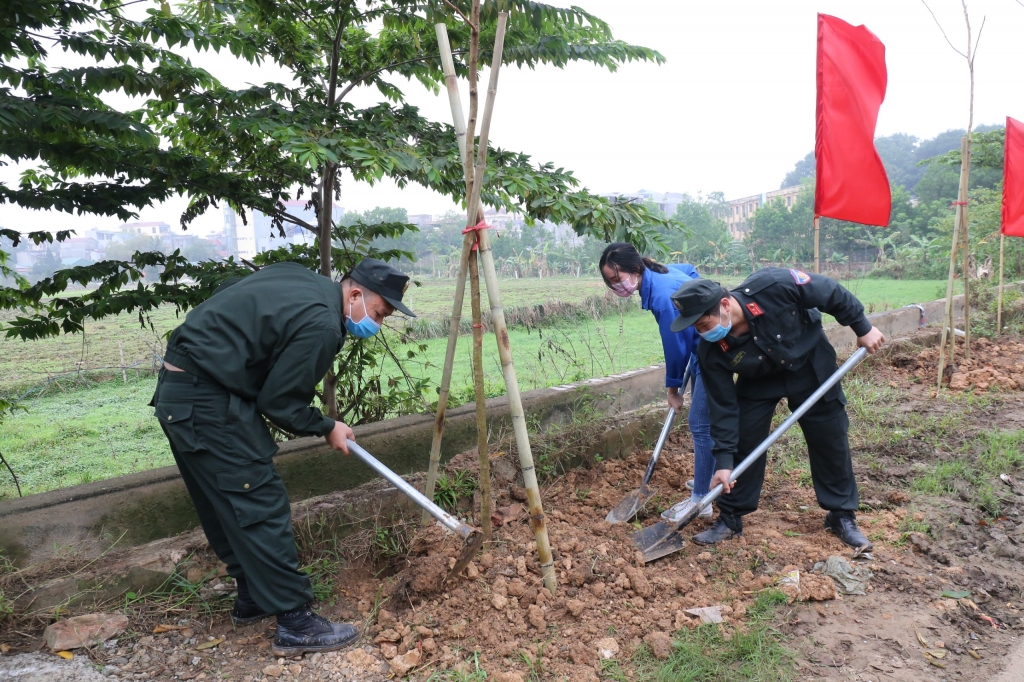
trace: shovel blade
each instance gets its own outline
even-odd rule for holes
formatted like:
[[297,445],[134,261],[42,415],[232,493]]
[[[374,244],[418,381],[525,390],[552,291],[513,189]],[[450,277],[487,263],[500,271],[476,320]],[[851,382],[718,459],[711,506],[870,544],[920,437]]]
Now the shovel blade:
[[635,545],[643,554],[644,562],[647,563],[681,550],[686,545],[686,541],[678,531],[674,522],[659,522],[630,535]]
[[656,494],[658,489],[652,489],[642,487],[630,493],[614,508],[608,513],[605,520],[609,523],[615,524],[629,522]]
[[467,567],[481,549],[484,541],[484,535],[480,530],[474,529],[473,533],[466,539],[465,547],[454,565],[445,578],[446,581],[456,576]]

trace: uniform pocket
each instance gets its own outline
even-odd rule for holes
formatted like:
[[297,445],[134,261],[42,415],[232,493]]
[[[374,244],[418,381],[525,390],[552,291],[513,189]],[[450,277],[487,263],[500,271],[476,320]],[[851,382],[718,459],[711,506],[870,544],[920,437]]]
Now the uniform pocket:
[[278,516],[289,511],[290,507],[286,489],[271,462],[253,462],[243,466],[216,473],[218,487],[229,501],[236,515],[240,527],[246,527]]
[[155,414],[159,420],[173,448],[179,452],[193,452],[197,450],[193,417],[193,403],[189,401],[156,401],[155,406]]

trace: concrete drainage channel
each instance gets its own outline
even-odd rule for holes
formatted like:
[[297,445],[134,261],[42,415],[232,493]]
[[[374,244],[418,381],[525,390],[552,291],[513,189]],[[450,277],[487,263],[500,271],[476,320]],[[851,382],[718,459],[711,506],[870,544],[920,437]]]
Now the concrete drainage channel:
[[[163,584],[185,558],[191,558],[188,570],[199,578],[216,568],[175,467],[170,467],[0,503],[0,552],[20,566],[40,564],[57,552],[74,554],[77,566],[19,596],[13,605],[16,612],[37,612],[101,602],[131,591],[140,593]],[[662,422],[663,368],[658,365],[609,377],[524,393],[524,407],[539,432],[552,431],[585,415],[593,437],[575,446],[574,451],[607,458],[624,456],[637,447],[652,442]],[[354,458],[345,458],[324,447],[320,439],[300,439],[284,444],[275,462],[290,491],[298,534],[316,525],[318,532],[343,537],[366,529],[376,518],[418,514],[412,503]],[[356,428],[359,443],[420,488],[434,422],[430,415],[414,415]],[[918,331],[922,321],[939,320],[943,304],[942,300],[868,316],[891,339]],[[443,456],[447,459],[476,445],[474,406],[467,405],[449,411]],[[488,400],[489,421],[494,434],[508,429],[508,408],[504,397]],[[856,342],[849,329],[834,326],[826,331],[840,352],[851,349]],[[503,465],[513,477],[518,466],[507,457]],[[954,298],[955,311],[962,314],[962,297]]]

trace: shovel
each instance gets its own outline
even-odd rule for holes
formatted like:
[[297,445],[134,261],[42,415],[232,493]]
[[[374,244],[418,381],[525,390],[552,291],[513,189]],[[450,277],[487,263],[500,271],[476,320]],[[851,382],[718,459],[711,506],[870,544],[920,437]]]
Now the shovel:
[[[631,492],[623,498],[621,502],[608,513],[605,520],[609,523],[615,524],[627,522],[637,514],[658,491],[648,487],[651,480],[662,450],[669,434],[676,414],[674,408],[670,408],[667,415],[662,429],[642,480],[640,488]],[[691,359],[684,374],[682,385],[684,394],[689,383],[693,359],[691,355]]]
[[417,489],[388,468],[349,438],[347,442],[349,450],[442,524],[463,538],[466,544],[456,563],[446,576],[446,580],[460,573],[472,561],[483,545],[484,537],[481,531],[465,524],[446,512],[431,501]]
[[[694,520],[700,512],[721,495],[723,490],[722,484],[718,484],[696,505],[678,521],[664,521],[645,528],[631,535],[636,546],[643,554],[645,563],[652,561],[682,549],[686,542],[678,532]],[[819,400],[852,369],[866,357],[867,349],[860,348],[825,382],[773,432],[732,471],[729,481],[733,483],[743,473],[760,457]]]

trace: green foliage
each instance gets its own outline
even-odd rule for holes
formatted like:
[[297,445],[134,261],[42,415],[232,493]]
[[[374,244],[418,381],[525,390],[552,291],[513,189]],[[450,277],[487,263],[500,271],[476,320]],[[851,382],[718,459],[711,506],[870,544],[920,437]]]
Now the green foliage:
[[434,502],[447,511],[454,513],[460,499],[472,498],[473,494],[477,488],[477,481],[467,472],[459,469],[452,477],[442,473],[438,477],[434,494]]
[[975,506],[994,516],[1000,515],[1004,498],[1010,493],[997,481],[1000,474],[1016,472],[1024,465],[1024,431],[991,431],[981,433],[971,442],[966,445],[962,456],[939,462],[913,483],[915,489],[932,495],[967,494]]
[[693,630],[685,629],[676,632],[671,657],[653,672],[651,679],[668,682],[690,682],[746,680],[767,682],[791,679],[793,654],[782,646],[783,636],[769,624],[775,608],[786,603],[786,597],[776,590],[767,590],[759,593],[753,605],[748,609],[749,623],[745,629],[725,629],[717,625],[703,625]]

